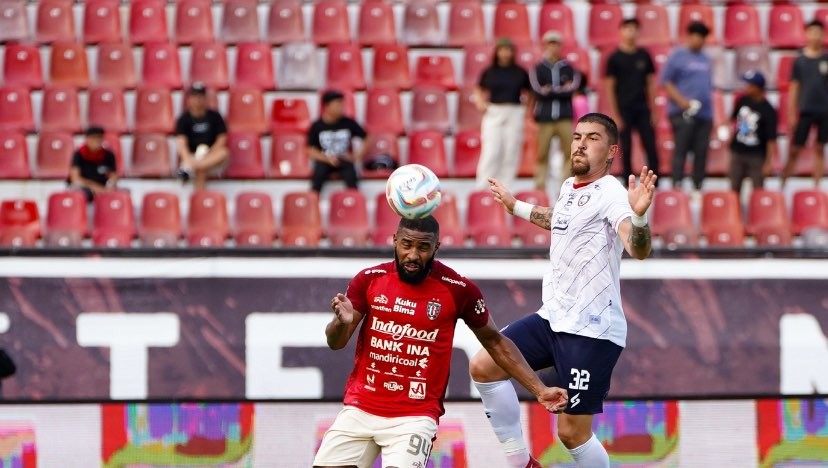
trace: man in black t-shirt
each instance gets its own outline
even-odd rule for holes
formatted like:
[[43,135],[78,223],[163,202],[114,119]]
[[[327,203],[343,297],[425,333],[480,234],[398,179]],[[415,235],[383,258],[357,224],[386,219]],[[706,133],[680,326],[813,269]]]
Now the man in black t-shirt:
[[114,153],[103,146],[103,140],[104,130],[99,127],[89,127],[85,133],[85,140],[84,145],[77,149],[73,155],[69,173],[68,181],[70,188],[75,188],[81,190],[86,194],[87,200],[91,202],[95,194],[114,190],[117,182],[116,161]]
[[654,130],[652,125],[655,93],[655,67],[650,54],[644,49],[637,46],[639,23],[634,17],[622,21],[620,27],[621,44],[607,59],[605,76],[606,94],[610,109],[619,127],[624,175],[625,180],[641,168],[632,168],[632,131],[637,130],[647,157],[647,165],[655,174],[659,173],[658,158]]
[[207,107],[206,89],[202,83],[194,83],[187,92],[186,103],[186,111],[178,118],[175,129],[176,139],[176,145],[179,157],[179,168],[176,172],[176,176],[185,182],[194,179],[194,189],[200,190],[205,188],[208,175],[214,174],[219,175],[227,165],[229,153],[227,145],[227,129],[224,120],[218,112]]
[[[340,91],[328,90],[321,97],[323,108],[321,116],[309,128],[307,137],[308,145],[308,155],[314,162],[312,177],[312,190],[320,192],[325,182],[333,172],[338,172],[345,182],[348,188],[357,188],[357,175],[355,163],[361,161],[370,144],[366,131],[354,120],[344,115],[344,96]],[[358,138],[363,140],[359,153],[354,153],[352,142],[353,138]]]
[[761,72],[751,70],[745,73],[742,78],[746,84],[744,92],[735,103],[731,118],[735,123],[735,133],[730,144],[731,154],[731,164],[730,177],[732,190],[740,194],[743,180],[746,176],[751,178],[754,189],[763,188],[764,177],[770,174],[772,160],[777,150],[777,112],[765,97],[765,78]]

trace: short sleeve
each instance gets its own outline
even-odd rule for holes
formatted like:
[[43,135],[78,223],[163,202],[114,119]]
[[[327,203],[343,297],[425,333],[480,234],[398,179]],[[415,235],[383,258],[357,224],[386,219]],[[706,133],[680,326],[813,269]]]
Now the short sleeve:
[[314,148],[321,150],[320,136],[320,132],[318,124],[314,123],[308,129],[307,140],[308,145]]
[[767,103],[765,110],[765,115],[764,119],[765,123],[765,132],[768,140],[775,140],[778,135],[778,129],[777,125],[778,119],[776,111],[770,103]]
[[351,118],[349,122],[351,128],[350,130],[353,137],[361,138],[362,139],[366,139],[367,133],[363,127],[359,123],[352,119]]
[[492,68],[490,67],[484,70],[481,74],[480,78],[478,82],[479,87],[487,90],[491,89],[491,72]]
[[647,75],[655,74],[656,71],[654,61],[653,63],[652,55],[647,51],[642,49],[642,55],[645,60],[645,71]]
[[374,276],[370,275],[366,271],[362,271],[351,280],[346,291],[345,295],[351,302],[355,310],[363,314],[368,313],[366,294],[369,285]]
[[79,167],[83,164],[81,160],[82,158],[79,151],[75,151],[73,154],[70,167]]
[[736,101],[733,107],[731,114],[731,120],[734,121],[737,119],[739,110],[742,106],[743,102],[743,96],[740,96]]
[[677,53],[673,52],[667,59],[663,67],[662,72],[660,79],[660,82],[662,85],[668,83],[674,83],[676,76],[677,67],[676,63],[677,59]]
[[605,66],[605,77],[618,77],[617,63],[616,58],[618,53],[612,53],[607,59]]
[[481,292],[477,285],[465,278],[466,287],[462,289],[463,296],[460,302],[460,316],[469,327],[474,329],[483,327],[489,322],[489,312]]
[[186,114],[182,114],[176,121],[175,130],[175,135],[189,136],[189,130],[187,127]]
[[519,66],[518,67],[519,71],[520,69],[521,77],[521,89],[524,90],[531,91],[532,88],[531,85],[528,72],[523,68]]
[[214,111],[213,115],[216,131],[216,136],[227,133],[227,127],[225,122],[223,118],[220,113]]
[[111,150],[106,150],[104,162],[104,165],[109,168],[110,172],[115,173],[117,169],[116,164],[116,159],[114,154]]
[[791,71],[790,81],[801,81],[802,73],[801,66],[802,60],[802,56],[798,56],[794,61],[792,66]]
[[617,233],[622,220],[631,217],[633,213],[629,203],[627,192],[621,183],[616,181],[618,183],[609,185],[605,207],[604,217]]

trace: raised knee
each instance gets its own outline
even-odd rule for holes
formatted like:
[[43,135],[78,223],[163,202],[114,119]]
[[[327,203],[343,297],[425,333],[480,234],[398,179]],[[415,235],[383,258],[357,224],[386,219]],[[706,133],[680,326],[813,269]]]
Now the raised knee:
[[485,350],[481,350],[471,358],[469,366],[469,370],[473,381],[482,383],[489,382],[493,382],[507,379],[508,377],[502,369],[496,364]]

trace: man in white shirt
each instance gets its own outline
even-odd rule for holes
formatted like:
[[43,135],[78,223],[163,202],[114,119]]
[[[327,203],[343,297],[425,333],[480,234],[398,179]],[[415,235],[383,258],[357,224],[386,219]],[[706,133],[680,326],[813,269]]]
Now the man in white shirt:
[[[612,371],[625,344],[627,328],[620,297],[620,260],[624,249],[634,258],[645,259],[651,250],[651,234],[645,215],[652,201],[657,177],[647,167],[643,168],[638,181],[631,174],[628,191],[609,173],[613,158],[619,154],[618,131],[615,121],[603,114],[592,113],[581,117],[574,130],[571,151],[571,177],[566,180],[554,208],[534,206],[518,200],[496,179],[488,179],[493,196],[508,212],[553,232],[550,253],[551,269],[543,278],[543,304],[538,312],[512,323],[502,332],[514,341],[532,368],[537,370],[554,366],[569,390],[569,404],[558,419],[558,436],[572,455],[578,467],[601,468],[610,466],[607,452],[592,432],[593,415],[601,412],[609,389]],[[533,468],[541,466],[529,453],[521,431],[518,398],[506,374],[483,349],[470,362],[470,373],[483,401],[487,416],[506,454],[509,466]]]

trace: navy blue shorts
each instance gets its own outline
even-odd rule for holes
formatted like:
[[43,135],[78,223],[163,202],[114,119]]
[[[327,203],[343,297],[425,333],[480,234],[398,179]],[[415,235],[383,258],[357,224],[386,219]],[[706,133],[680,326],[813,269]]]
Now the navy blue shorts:
[[531,314],[509,325],[503,330],[503,334],[511,339],[521,352],[532,369],[537,370],[554,367],[561,381],[560,386],[568,389],[569,402],[564,412],[570,414],[594,414],[603,412],[603,403],[609,391],[612,372],[623,348],[608,340],[592,338],[573,334],[553,331],[548,321],[537,314]]

